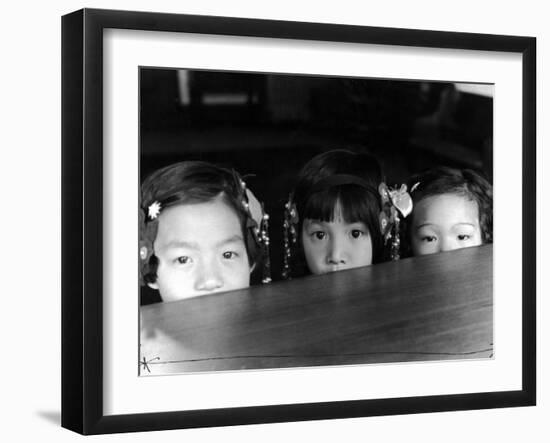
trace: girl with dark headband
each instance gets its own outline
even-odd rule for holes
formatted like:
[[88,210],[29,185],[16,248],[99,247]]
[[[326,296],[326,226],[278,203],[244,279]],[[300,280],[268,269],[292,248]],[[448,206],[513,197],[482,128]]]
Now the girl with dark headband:
[[383,177],[378,161],[370,155],[344,150],[334,150],[320,154],[309,161],[300,172],[297,183],[285,206],[284,235],[285,249],[283,277],[287,279],[312,273],[319,274],[370,265],[382,261],[384,253],[384,240],[380,226],[381,203],[379,187]]

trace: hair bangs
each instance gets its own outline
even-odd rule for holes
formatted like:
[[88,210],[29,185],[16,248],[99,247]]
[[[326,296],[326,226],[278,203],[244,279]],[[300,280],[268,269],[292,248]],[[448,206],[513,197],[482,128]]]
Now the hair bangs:
[[349,223],[362,222],[366,223],[371,218],[373,211],[379,212],[378,203],[370,193],[363,188],[355,185],[342,185],[334,187],[312,194],[307,201],[304,210],[304,218],[327,222],[331,222],[341,218],[344,222]]

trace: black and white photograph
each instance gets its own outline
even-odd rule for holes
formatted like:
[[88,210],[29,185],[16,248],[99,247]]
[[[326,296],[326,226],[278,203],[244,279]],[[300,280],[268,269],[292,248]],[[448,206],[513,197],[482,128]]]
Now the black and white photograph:
[[2,193],[2,442],[80,442],[231,443],[438,442],[549,442],[550,384],[544,380],[550,369],[550,272],[550,157],[547,146],[550,139],[550,29],[544,1],[451,3],[429,0],[380,2],[291,0],[188,0],[32,1],[4,3],[2,32],[2,137],[0,186]]
[[62,426],[83,434],[147,431],[530,406],[536,405],[536,181],[535,128],[536,41],[533,37],[369,26],[132,11],[84,9],[62,16],[62,246]]
[[227,371],[494,358],[493,321],[493,84],[285,74],[148,67],[139,67],[140,206],[139,211],[140,344],[138,362],[140,376],[209,371]]

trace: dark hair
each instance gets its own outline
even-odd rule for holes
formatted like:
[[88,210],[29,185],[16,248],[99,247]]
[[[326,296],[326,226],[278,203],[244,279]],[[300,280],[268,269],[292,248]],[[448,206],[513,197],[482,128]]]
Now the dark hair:
[[[329,222],[334,220],[336,204],[340,204],[343,219],[348,223],[364,222],[369,231],[373,249],[373,263],[381,262],[383,255],[383,239],[380,231],[379,218],[381,208],[378,187],[382,179],[382,173],[380,165],[376,158],[368,154],[341,149],[325,152],[314,157],[303,167],[299,174],[297,183],[291,197],[296,207],[299,219],[296,228],[298,239],[296,249],[292,255],[292,275],[299,275],[308,273],[300,237],[304,219],[312,219]],[[336,182],[330,185],[331,178],[337,176],[350,177],[341,184]]]
[[141,186],[140,219],[140,246],[145,246],[149,252],[146,258],[142,258],[141,275],[143,284],[155,282],[157,277],[158,259],[154,254],[153,247],[157,232],[158,224],[158,219],[151,220],[148,213],[148,209],[153,202],[158,202],[162,210],[172,206],[208,202],[220,197],[237,214],[241,227],[250,265],[257,264],[261,257],[261,250],[257,244],[249,226],[250,216],[243,205],[243,201],[246,197],[241,178],[235,171],[217,166],[206,162],[196,161],[185,161],[165,167],[154,172],[145,179]]
[[413,209],[408,226],[408,238],[410,238],[410,228],[414,215],[414,206],[427,197],[445,194],[453,194],[463,196],[477,203],[478,208],[479,220],[483,243],[492,243],[493,239],[493,193],[492,186],[481,174],[469,169],[455,169],[447,167],[437,167],[412,177],[409,183],[409,190],[414,189],[410,192],[413,200]]

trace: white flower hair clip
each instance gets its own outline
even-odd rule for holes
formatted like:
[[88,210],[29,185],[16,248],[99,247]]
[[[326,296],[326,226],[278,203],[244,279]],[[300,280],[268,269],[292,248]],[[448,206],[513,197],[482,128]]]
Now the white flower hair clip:
[[148,208],[148,215],[151,220],[155,220],[158,216],[159,215],[162,208],[160,202],[156,201],[154,201]]

